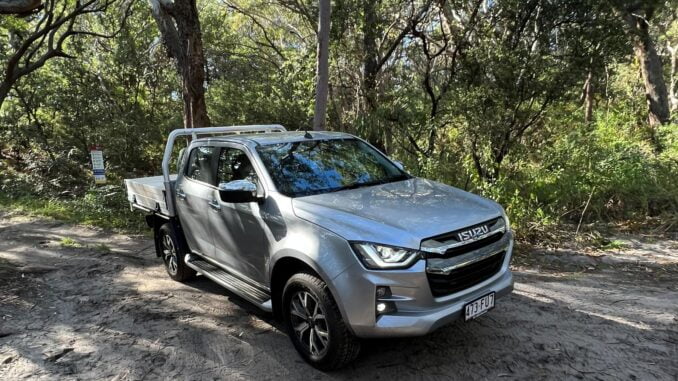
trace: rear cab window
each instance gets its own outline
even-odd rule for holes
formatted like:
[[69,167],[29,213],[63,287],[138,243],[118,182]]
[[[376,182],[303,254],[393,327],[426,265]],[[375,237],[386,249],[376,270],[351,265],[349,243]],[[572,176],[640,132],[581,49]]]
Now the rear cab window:
[[216,185],[216,180],[215,171],[216,167],[215,163],[217,158],[216,151],[218,150],[214,147],[208,146],[201,146],[193,149],[190,154],[184,176],[193,180],[205,183],[209,185]]

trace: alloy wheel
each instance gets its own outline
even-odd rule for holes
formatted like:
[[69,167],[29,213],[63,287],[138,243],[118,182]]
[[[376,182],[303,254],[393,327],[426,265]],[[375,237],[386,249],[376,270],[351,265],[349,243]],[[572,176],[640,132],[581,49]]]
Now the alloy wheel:
[[296,336],[303,347],[314,357],[320,357],[324,356],[328,349],[329,339],[329,329],[324,309],[316,297],[307,291],[298,291],[291,297],[289,308],[290,318],[290,322]]
[[174,243],[172,239],[169,235],[164,235],[162,244],[163,248],[163,254],[165,262],[167,265],[168,270],[172,275],[176,275],[178,270],[178,264],[177,251],[175,247]]

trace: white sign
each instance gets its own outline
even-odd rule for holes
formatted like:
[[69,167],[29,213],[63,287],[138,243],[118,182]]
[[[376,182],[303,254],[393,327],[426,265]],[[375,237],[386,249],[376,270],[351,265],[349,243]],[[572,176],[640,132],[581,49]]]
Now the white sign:
[[92,165],[92,169],[96,185],[97,184],[105,184],[106,182],[104,162],[103,155],[102,146],[91,146],[90,153]]

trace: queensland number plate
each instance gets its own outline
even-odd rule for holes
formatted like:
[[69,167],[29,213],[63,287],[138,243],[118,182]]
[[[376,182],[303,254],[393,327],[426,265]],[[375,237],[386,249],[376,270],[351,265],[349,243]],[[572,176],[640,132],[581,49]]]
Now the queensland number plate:
[[495,303],[495,293],[493,292],[469,303],[465,307],[465,322],[476,318],[482,315],[494,307]]

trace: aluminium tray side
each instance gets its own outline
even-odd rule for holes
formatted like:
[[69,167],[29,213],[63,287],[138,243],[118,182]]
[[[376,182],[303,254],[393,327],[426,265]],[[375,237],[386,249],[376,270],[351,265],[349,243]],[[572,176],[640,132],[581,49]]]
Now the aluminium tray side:
[[[125,184],[127,191],[127,198],[132,207],[139,209],[155,212],[169,217],[170,215],[167,205],[163,176],[146,177],[131,179],[125,179]],[[176,175],[171,175],[170,180],[173,191],[176,179]]]

